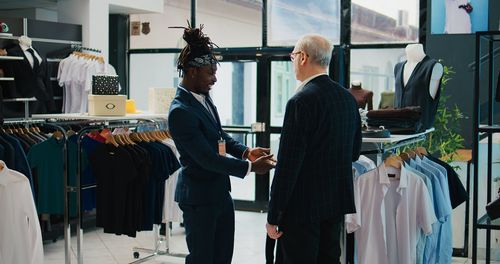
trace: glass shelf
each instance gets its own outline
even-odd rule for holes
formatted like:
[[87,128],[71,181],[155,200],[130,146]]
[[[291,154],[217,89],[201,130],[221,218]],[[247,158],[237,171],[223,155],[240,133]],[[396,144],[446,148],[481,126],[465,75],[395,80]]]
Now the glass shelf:
[[479,218],[479,219],[477,223],[477,228],[482,229],[500,230],[500,218],[499,218],[492,220],[491,221],[490,217],[486,214]]

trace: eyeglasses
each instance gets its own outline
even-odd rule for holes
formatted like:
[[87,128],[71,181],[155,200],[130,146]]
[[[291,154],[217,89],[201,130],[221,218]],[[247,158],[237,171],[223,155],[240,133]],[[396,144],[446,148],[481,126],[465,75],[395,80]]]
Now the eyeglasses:
[[301,54],[302,53],[306,56],[308,56],[308,54],[307,54],[302,51],[299,51],[290,53],[289,54],[291,61],[294,61],[295,59],[295,55]]

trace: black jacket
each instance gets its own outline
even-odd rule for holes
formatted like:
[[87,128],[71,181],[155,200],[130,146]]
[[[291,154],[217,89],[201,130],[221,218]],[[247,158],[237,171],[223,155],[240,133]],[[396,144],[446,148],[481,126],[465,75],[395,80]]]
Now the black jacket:
[[43,58],[36,72],[34,70],[31,66],[23,51],[19,45],[16,45],[6,50],[9,56],[19,56],[24,58],[23,60],[11,62],[11,66],[12,72],[5,76],[14,76],[15,80],[15,87],[8,87],[13,88],[12,91],[4,91],[12,97],[19,97],[24,98],[35,97],[39,103],[38,109],[34,109],[34,112],[41,112],[39,113],[52,112],[55,110],[55,105],[53,97],[53,90],[50,81],[50,76],[46,59]]
[[345,89],[325,75],[314,78],[308,83],[295,95],[288,101],[282,130],[277,164],[271,190],[271,197],[269,205],[268,220],[269,224],[298,223],[315,223],[333,217],[339,217],[346,214],[355,212],[353,191],[352,162],[358,159],[361,146],[361,124],[356,102],[352,95]]

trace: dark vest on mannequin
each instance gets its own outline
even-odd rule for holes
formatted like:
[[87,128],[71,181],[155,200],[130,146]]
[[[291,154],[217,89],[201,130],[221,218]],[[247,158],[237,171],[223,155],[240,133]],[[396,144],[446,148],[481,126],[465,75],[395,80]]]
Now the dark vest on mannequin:
[[23,57],[23,60],[11,62],[12,67],[11,68],[12,72],[7,76],[13,76],[15,80],[14,82],[15,88],[10,91],[9,97],[17,97],[26,98],[35,97],[37,101],[32,108],[30,106],[30,112],[35,113],[42,113],[53,112],[55,109],[55,104],[53,98],[53,90],[50,81],[50,76],[46,58],[43,58],[38,67],[32,67],[23,51],[19,45],[16,45],[7,49],[8,56],[16,56]]
[[433,126],[439,102],[441,82],[440,83],[435,98],[432,98],[429,93],[429,86],[432,73],[434,66],[438,61],[430,58],[426,55],[416,66],[408,80],[406,87],[404,84],[404,66],[406,61],[398,63],[394,68],[395,80],[395,108],[401,108],[411,106],[420,106],[421,108],[422,116],[421,121],[424,128],[429,128]]

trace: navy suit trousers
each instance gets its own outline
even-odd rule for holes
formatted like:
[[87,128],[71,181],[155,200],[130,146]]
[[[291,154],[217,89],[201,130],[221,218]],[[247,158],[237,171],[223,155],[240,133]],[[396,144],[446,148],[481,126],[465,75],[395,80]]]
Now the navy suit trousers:
[[234,212],[234,206],[232,198],[228,192],[227,197],[219,202],[203,205],[189,205],[181,203],[179,205],[183,212],[183,216],[186,233],[186,238],[189,254],[186,258],[186,264],[230,264],[232,259],[234,243],[235,217]]

